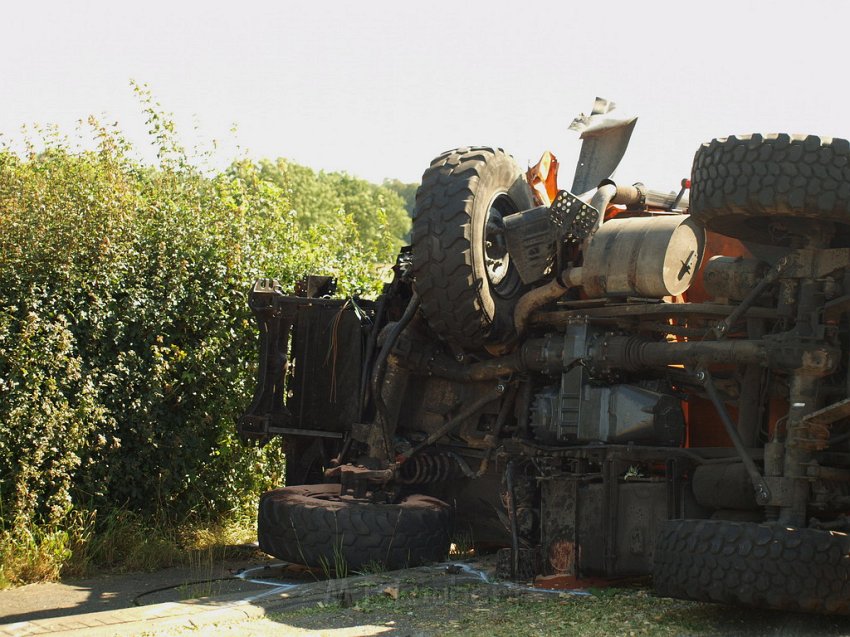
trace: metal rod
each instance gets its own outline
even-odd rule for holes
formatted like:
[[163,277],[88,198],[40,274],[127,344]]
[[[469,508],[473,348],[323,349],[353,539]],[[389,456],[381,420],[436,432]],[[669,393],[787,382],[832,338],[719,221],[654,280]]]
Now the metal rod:
[[720,339],[725,338],[732,326],[739,320],[761,295],[767,287],[773,284],[778,278],[787,263],[787,259],[783,257],[776,264],[765,276],[749,293],[746,297],[726,318],[722,320],[714,327],[709,330],[707,336],[713,335]]
[[484,456],[474,477],[480,477],[486,473],[494,449],[498,444],[502,429],[515,402],[518,391],[516,385],[512,384],[509,389],[501,408],[492,434],[485,437],[485,440],[492,438],[492,445],[486,451]]
[[506,480],[506,484],[509,496],[509,512],[511,528],[511,543],[512,548],[511,557],[511,576],[513,580],[517,579],[519,567],[519,543],[516,502],[514,484],[514,471],[515,467],[513,459],[507,463],[505,476]]
[[451,419],[421,443],[403,454],[405,459],[410,457],[422,449],[432,444],[448,433],[487,404],[497,399],[504,391],[504,386],[498,385],[495,389],[483,396],[473,403],[467,408]]
[[726,431],[731,440],[736,451],[743,462],[754,488],[757,504],[765,505],[770,501],[771,493],[764,479],[759,472],[753,460],[744,446],[736,428],[718,393],[711,376],[708,371],[700,371],[697,378],[701,375],[702,382],[710,399],[721,418]]

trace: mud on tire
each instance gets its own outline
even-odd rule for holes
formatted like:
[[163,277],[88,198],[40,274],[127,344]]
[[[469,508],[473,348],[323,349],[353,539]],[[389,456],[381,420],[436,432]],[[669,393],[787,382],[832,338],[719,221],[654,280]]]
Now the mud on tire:
[[450,506],[441,500],[423,495],[410,495],[397,504],[379,504],[340,495],[340,484],[321,484],[286,487],[268,492],[261,496],[258,513],[258,535],[260,549],[282,560],[313,566],[332,565],[341,558],[351,571],[369,564],[382,564],[391,569],[444,559],[449,547]]
[[777,524],[762,524],[712,520],[671,520],[664,524],[657,540],[654,556],[653,582],[657,595],[686,599],[785,610],[840,614],[850,614],[850,538],[847,534],[820,530],[788,528]]
[[533,207],[532,194],[516,162],[504,150],[482,147],[469,147],[449,151],[436,158],[424,174],[417,194],[412,230],[413,260],[415,284],[422,301],[422,313],[436,334],[458,348],[475,350],[489,343],[505,342],[513,335],[513,307],[524,289],[515,268],[501,245],[496,229],[504,216]]
[[690,213],[711,230],[740,239],[773,245],[786,245],[788,240],[780,230],[769,226],[778,219],[827,221],[837,224],[833,247],[850,245],[850,142],[837,138],[781,134],[766,135],[754,134],[716,139],[703,145],[695,154],[692,172],[692,190],[690,198]]

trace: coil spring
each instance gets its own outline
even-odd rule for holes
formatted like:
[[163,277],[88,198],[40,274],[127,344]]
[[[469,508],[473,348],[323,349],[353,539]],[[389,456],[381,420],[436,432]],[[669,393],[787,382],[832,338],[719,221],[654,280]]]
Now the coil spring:
[[410,458],[402,464],[399,469],[398,482],[402,484],[425,484],[449,480],[461,477],[463,472],[457,461],[451,456],[447,454],[427,453],[421,453]]

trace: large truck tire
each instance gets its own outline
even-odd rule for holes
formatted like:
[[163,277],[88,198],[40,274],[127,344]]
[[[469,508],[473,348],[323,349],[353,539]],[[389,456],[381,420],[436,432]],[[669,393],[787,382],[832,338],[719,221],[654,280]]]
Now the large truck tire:
[[776,524],[763,524],[717,520],[671,520],[664,524],[658,536],[654,556],[653,583],[658,596],[785,610],[835,614],[850,614],[850,538],[847,534],[803,528],[790,528]]
[[781,227],[770,227],[779,218],[805,224],[812,219],[836,223],[832,247],[850,247],[850,142],[837,138],[782,134],[763,135],[755,134],[715,139],[703,145],[694,156],[689,213],[711,230],[736,238],[771,245],[788,245],[792,234],[784,233]]
[[416,288],[420,296],[422,313],[433,331],[450,344],[461,349],[476,350],[488,344],[506,342],[513,334],[513,308],[524,289],[516,268],[511,264],[500,229],[504,216],[533,207],[532,193],[519,167],[511,156],[502,150],[483,147],[468,147],[449,151],[436,158],[425,172],[418,190],[412,228],[413,268]]
[[287,487],[265,493],[260,500],[258,514],[258,536],[260,549],[284,561],[313,566],[333,567],[341,563],[351,572],[368,565],[382,565],[389,570],[444,559],[449,549],[450,506],[443,501],[423,495],[409,495],[396,504],[380,504],[340,494],[340,484],[319,484]]

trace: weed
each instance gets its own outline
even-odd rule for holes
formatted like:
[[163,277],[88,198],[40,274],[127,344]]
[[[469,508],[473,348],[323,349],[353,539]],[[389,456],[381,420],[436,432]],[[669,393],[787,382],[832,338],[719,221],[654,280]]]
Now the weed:
[[182,599],[193,599],[212,596],[216,591],[215,564],[220,560],[223,549],[210,544],[207,548],[189,551],[187,557],[190,574],[188,580],[178,590]]
[[371,560],[361,566],[359,570],[355,571],[358,575],[375,575],[384,573],[387,571],[385,563],[375,560]]
[[0,588],[31,582],[53,580],[59,577],[83,577],[98,569],[121,571],[149,571],[176,565],[187,565],[200,571],[211,567],[212,563],[229,556],[233,546],[253,539],[255,532],[252,519],[241,513],[235,513],[213,522],[197,519],[186,519],[180,524],[167,523],[161,519],[146,517],[125,509],[118,509],[99,519],[97,511],[71,511],[62,519],[50,525],[25,524],[12,528],[0,528]]
[[623,476],[624,480],[630,480],[639,479],[645,476],[642,467],[635,465],[631,465]]
[[324,556],[319,557],[320,566],[326,579],[342,579],[348,577],[349,573],[349,566],[342,549],[343,543],[343,535],[337,532],[333,545],[332,563]]
[[54,527],[46,528],[26,528],[14,531],[3,530],[0,536],[0,588],[6,588],[12,585],[29,582],[49,580],[57,578],[64,564],[70,556],[68,531]]
[[471,529],[469,530],[459,530],[455,532],[451,540],[449,552],[449,558],[462,559],[475,556],[474,537]]

